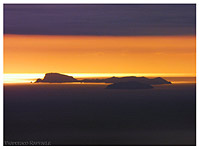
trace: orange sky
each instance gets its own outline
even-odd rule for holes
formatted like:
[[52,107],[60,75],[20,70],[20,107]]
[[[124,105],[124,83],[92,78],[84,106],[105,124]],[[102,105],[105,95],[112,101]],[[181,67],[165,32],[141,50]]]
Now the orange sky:
[[195,75],[196,69],[196,53],[195,36],[133,36],[125,37],[117,36],[119,37],[107,36],[61,36],[27,35],[4,35],[4,73],[44,73],[49,72],[72,73],[181,73],[185,75]]

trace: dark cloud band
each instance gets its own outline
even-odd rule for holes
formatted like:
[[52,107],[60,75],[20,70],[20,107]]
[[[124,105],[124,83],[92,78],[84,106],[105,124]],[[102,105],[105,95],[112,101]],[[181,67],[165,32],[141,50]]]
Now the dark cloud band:
[[27,5],[15,4],[4,4],[4,34],[27,34],[50,35],[111,35],[115,36],[148,35],[195,35],[196,29],[196,6],[193,4],[182,5],[184,4],[172,5],[165,4],[159,5],[117,5],[70,5],[39,5],[33,4]]

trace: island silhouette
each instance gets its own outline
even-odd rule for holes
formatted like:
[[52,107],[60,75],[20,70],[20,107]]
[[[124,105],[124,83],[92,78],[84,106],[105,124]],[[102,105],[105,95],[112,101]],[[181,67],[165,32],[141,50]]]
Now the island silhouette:
[[152,86],[151,85],[138,82],[134,81],[130,81],[128,82],[122,82],[114,83],[110,85],[107,86],[106,89],[150,89],[154,87]]
[[46,73],[43,79],[40,79],[40,78],[35,81],[35,83],[43,82],[52,83],[57,83],[72,82],[77,82],[79,81],[71,76],[66,75],[58,73]]
[[72,82],[91,83],[112,83],[105,88],[108,89],[150,89],[154,87],[150,85],[152,85],[171,84],[173,84],[172,83],[160,77],[150,79],[145,77],[137,77],[133,76],[123,77],[114,77],[102,79],[86,79],[78,80],[71,76],[66,75],[58,73],[46,73],[43,79],[39,78],[34,82],[37,83],[63,83]]
[[155,78],[151,79],[144,77],[137,77],[133,76],[129,76],[127,77],[114,77],[103,79],[85,79],[80,81],[83,82],[95,82],[95,83],[97,82],[112,83],[125,82],[134,81],[146,84],[153,85],[166,84],[170,84],[172,83],[160,77]]

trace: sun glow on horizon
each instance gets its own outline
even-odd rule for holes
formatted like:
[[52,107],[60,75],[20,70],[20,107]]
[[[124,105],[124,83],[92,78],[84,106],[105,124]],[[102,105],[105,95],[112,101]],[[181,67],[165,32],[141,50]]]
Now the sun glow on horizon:
[[[29,83],[34,81],[39,78],[43,78],[46,72],[52,72],[50,71],[58,72],[67,75],[72,76],[77,79],[86,78],[95,78],[132,76],[159,77],[196,77],[196,43],[195,45],[196,37],[194,36],[141,36],[137,37],[133,36],[68,36],[28,35],[6,35],[4,37],[4,76],[3,83]],[[75,73],[62,73],[63,72],[77,72]],[[42,72],[40,73],[33,73],[35,72]],[[136,73],[130,73],[132,72],[138,72]]]
[[[114,77],[112,76],[118,77],[133,76],[140,77],[144,76],[145,77],[195,77],[195,74],[189,74],[171,73],[135,73],[60,73],[67,75],[72,76],[77,79],[92,78],[101,78]],[[40,78],[42,79],[45,75],[45,73],[25,73],[21,74],[17,73],[7,73],[9,74],[4,74],[3,77],[4,77],[3,80],[4,83],[28,83],[33,82],[37,79]]]

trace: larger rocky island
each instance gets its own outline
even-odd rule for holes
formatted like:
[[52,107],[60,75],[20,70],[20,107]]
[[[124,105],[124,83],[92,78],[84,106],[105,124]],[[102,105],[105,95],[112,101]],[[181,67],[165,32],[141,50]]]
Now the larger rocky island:
[[158,77],[151,79],[144,77],[140,77],[130,76],[128,77],[114,77],[103,79],[85,79],[80,81],[83,82],[93,82],[98,83],[96,82],[112,83],[125,82],[134,81],[146,84],[154,85],[165,84],[170,84],[172,83],[160,77]]
[[145,77],[137,77],[133,76],[125,77],[114,77],[103,79],[88,79],[78,80],[70,76],[58,73],[46,73],[43,79],[40,79],[40,78],[35,81],[35,83],[62,83],[71,82],[75,82],[88,83],[86,82],[93,83],[113,83],[109,85],[108,84],[107,89],[147,89],[154,88],[150,85],[153,85],[170,84],[172,83],[160,77],[150,79]]

